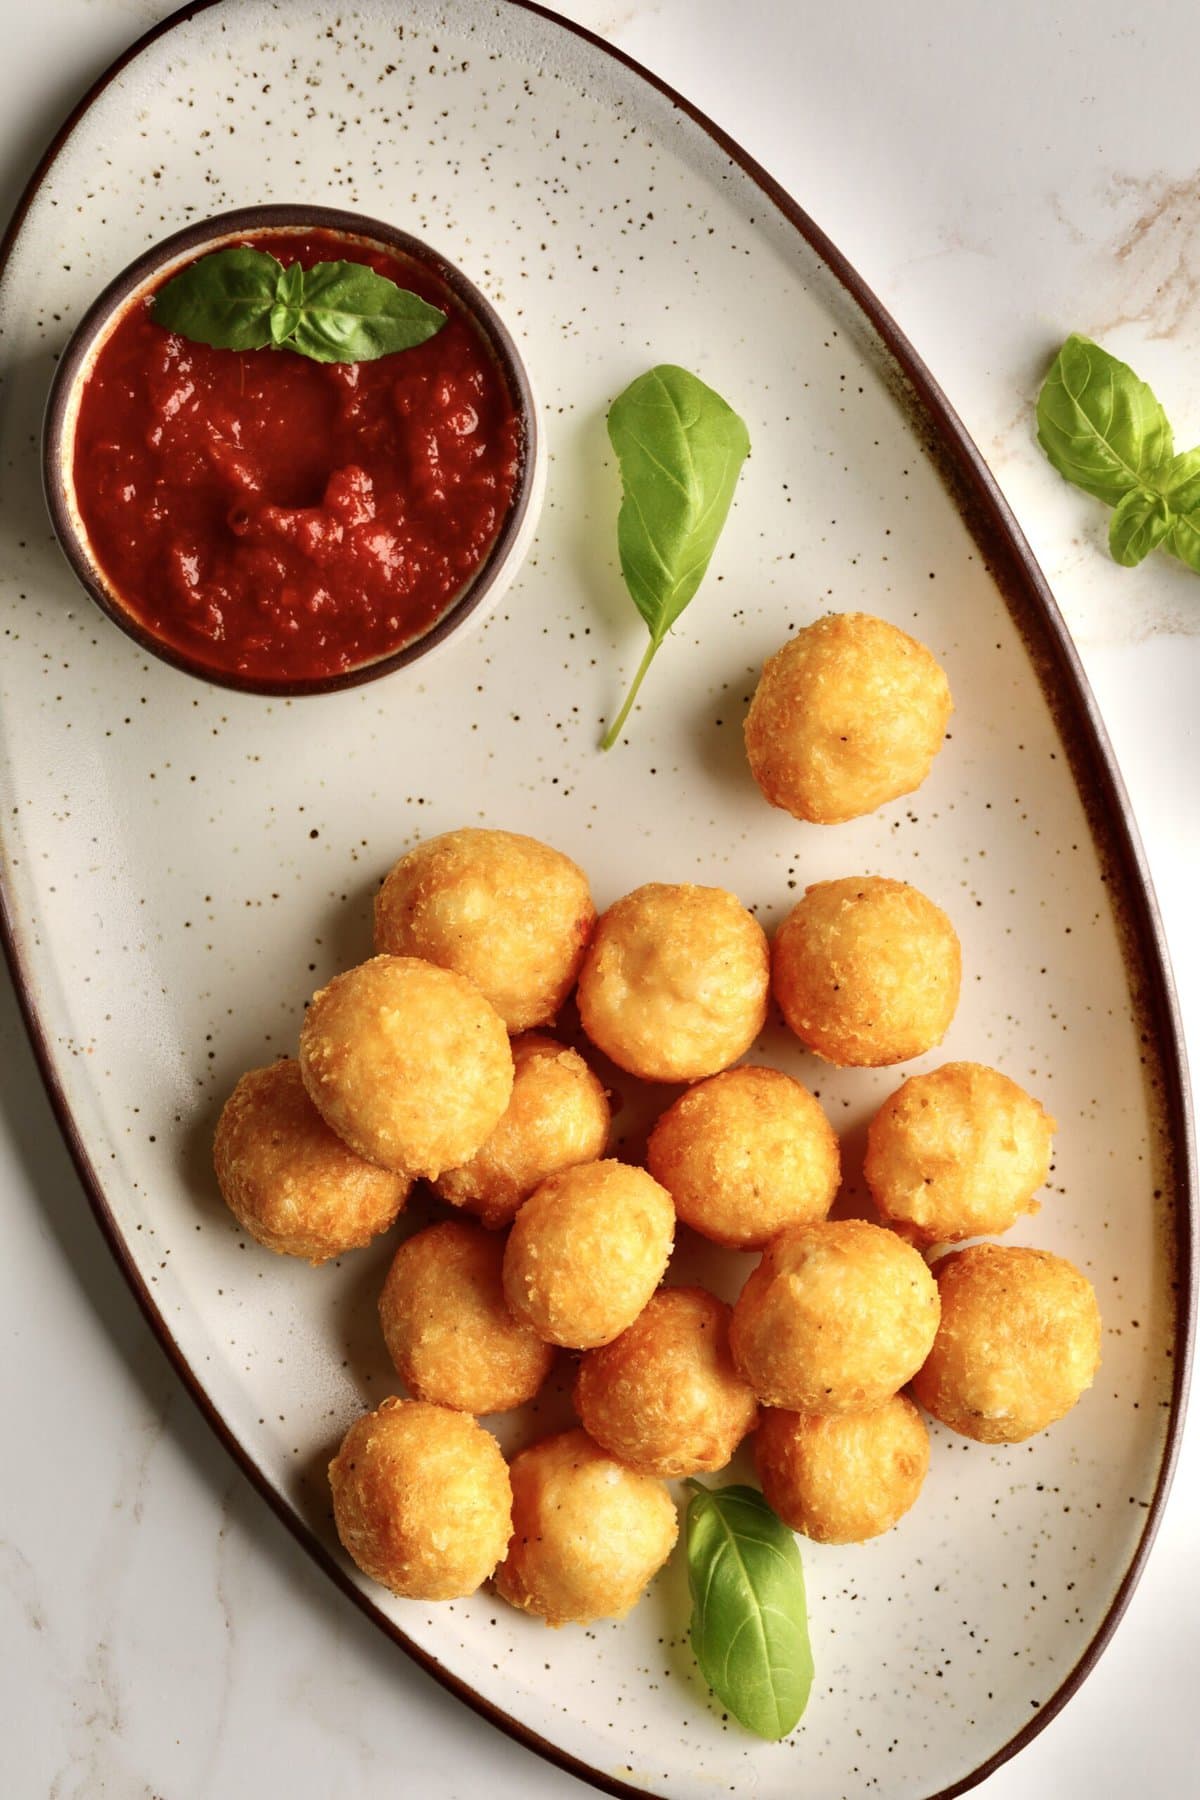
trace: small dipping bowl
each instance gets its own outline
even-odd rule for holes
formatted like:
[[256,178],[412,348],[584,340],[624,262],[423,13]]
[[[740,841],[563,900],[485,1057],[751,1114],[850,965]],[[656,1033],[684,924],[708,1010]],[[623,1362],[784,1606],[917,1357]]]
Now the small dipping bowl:
[[[495,308],[461,271],[417,238],[377,220],[330,208],[270,205],[229,212],[189,226],[143,253],[105,288],[78,324],[59,362],[50,391],[43,433],[43,484],[55,534],[78,579],[102,611],[144,649],[177,668],[214,684],[260,694],[289,696],[336,691],[379,678],[424,657],[470,621],[479,622],[508,588],[532,540],[545,482],[544,459],[535,398],[522,358]],[[203,255],[263,234],[303,237],[318,230],[411,262],[433,277],[468,319],[502,378],[519,424],[522,446],[513,493],[495,539],[435,620],[397,647],[330,674],[268,676],[223,668],[163,637],[135,611],[103,570],[81,515],[74,484],[75,437],[84,388],[108,339],[135,306],[174,272]]]

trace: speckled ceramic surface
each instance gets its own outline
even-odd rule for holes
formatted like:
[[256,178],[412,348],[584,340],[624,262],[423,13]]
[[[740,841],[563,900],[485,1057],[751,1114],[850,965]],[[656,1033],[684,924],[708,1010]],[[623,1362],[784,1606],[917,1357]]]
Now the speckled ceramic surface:
[[[584,864],[601,904],[646,878],[729,885],[771,926],[810,880],[869,870],[913,880],[950,911],[965,946],[964,1001],[940,1055],[995,1062],[1045,1100],[1062,1125],[1044,1209],[1012,1235],[1072,1256],[1097,1283],[1106,1329],[1098,1384],[1066,1422],[1025,1446],[998,1452],[938,1432],[921,1503],[893,1534],[864,1547],[805,1547],[817,1681],[803,1727],[783,1746],[756,1743],[713,1709],[691,1663],[681,1558],[624,1625],[550,1633],[484,1595],[437,1609],[367,1597],[444,1674],[608,1786],[665,1795],[925,1796],[967,1781],[1057,1697],[1098,1634],[1139,1551],[1168,1445],[1179,1322],[1174,1204],[1182,1146],[1162,1110],[1178,1080],[1139,1007],[1161,991],[1121,845],[1105,860],[1071,771],[1096,767],[1086,724],[1056,676],[1048,704],[1023,639],[898,391],[897,369],[796,228],[716,142],[640,78],[562,28],[507,5],[272,5],[238,0],[184,19],[129,62],[86,111],[42,180],[13,248],[0,292],[4,355],[0,770],[5,892],[17,962],[82,1153],[151,1303],[235,1444],[319,1544],[332,1545],[323,1466],[348,1420],[392,1387],[373,1317],[388,1245],[320,1271],[285,1264],[243,1241],[214,1192],[207,1151],[216,1110],[240,1071],[293,1048],[304,1002],[316,983],[369,951],[369,899],[384,869],[416,837],[462,823],[489,822],[544,836]],[[96,291],[145,245],[201,214],[263,200],[345,204],[429,237],[490,295],[517,336],[545,408],[549,470],[541,527],[524,570],[482,631],[371,688],[287,703],[216,691],[149,660],[92,609],[50,540],[38,491],[37,434],[54,355]],[[806,828],[765,807],[745,770],[740,723],[758,664],[791,630],[830,607],[881,612],[926,640],[947,666],[958,704],[950,742],[921,794],[845,828]],[[615,480],[602,423],[608,400],[649,362],[694,366],[746,416],[755,446],[710,578],[649,678],[625,744],[606,757],[596,745],[643,644],[614,562]],[[832,1074],[770,1031],[758,1051],[814,1084],[844,1138],[853,1208],[866,1119],[907,1070]],[[716,1271],[685,1241],[672,1277]],[[551,1395],[539,1419],[509,1423],[506,1442],[558,1415]],[[639,1126],[631,1107],[616,1122],[630,1154]],[[729,1293],[750,1263],[720,1261]],[[79,1255],[99,1253],[81,1212]]]

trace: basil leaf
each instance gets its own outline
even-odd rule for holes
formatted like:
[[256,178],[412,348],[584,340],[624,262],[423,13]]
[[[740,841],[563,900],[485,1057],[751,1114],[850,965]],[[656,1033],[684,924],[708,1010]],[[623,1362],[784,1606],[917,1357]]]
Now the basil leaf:
[[1171,509],[1163,496],[1143,489],[1138,489],[1126,495],[1112,516],[1109,532],[1109,547],[1114,560],[1125,566],[1135,566],[1167,537],[1172,521]]
[[1062,345],[1038,398],[1038,439],[1054,466],[1079,487],[1116,507],[1109,529],[1110,554],[1121,565],[1134,566],[1159,545],[1200,574],[1200,447],[1175,456],[1171,428],[1160,403],[1129,367],[1076,333]]
[[305,272],[302,265],[297,262],[285,267],[280,267],[276,285],[276,301],[298,310],[302,301],[305,284]]
[[319,362],[365,361],[419,345],[437,333],[446,324],[446,313],[360,263],[343,261],[318,264],[305,272],[299,318],[288,345]]
[[1177,455],[1155,475],[1154,487],[1169,503],[1171,511],[1170,523],[1162,547],[1200,573],[1200,447]]
[[794,1534],[781,1522],[756,1489],[736,1485],[713,1490],[692,1481],[695,1493],[687,1512],[687,1554],[692,1602],[691,1641],[701,1672],[719,1700],[746,1728],[770,1740],[784,1738],[795,1728],[807,1705],[813,1677],[802,1567]]
[[1200,574],[1200,513],[1175,517],[1164,541],[1164,548],[1181,560],[1196,572]]
[[1173,555],[1182,561],[1195,572],[1200,573],[1200,524],[1188,519],[1176,520],[1164,541],[1164,547]]
[[445,325],[446,313],[363,264],[343,261],[318,264],[306,271],[297,262],[284,267],[272,255],[244,246],[205,255],[170,280],[155,297],[151,314],[156,322],[186,338],[222,349],[290,348],[324,363],[369,360],[425,342]]
[[1152,486],[1167,499],[1173,511],[1180,513],[1191,513],[1200,508],[1200,447],[1176,455],[1154,474]]
[[248,350],[267,346],[272,340],[270,320],[281,266],[274,257],[243,245],[204,256],[172,277],[153,297],[152,316],[156,323],[190,340],[225,349]]
[[300,322],[301,314],[299,309],[281,301],[273,305],[269,318],[270,340],[274,348],[288,347],[288,343]]
[[305,275],[302,267],[298,262],[285,267],[280,267],[276,287],[275,303],[271,311],[269,322],[272,342],[276,347],[282,347],[295,330],[300,320]]
[[681,367],[659,365],[631,383],[609,408],[608,432],[619,463],[624,492],[618,520],[618,546],[622,575],[650,634],[650,643],[619,714],[603,740],[606,750],[616,741],[649,665],[666,635],[694,595],[706,571],[727,516],[740,470],[750,447],[746,425],[715,391]]
[[1052,464],[1068,481],[1115,507],[1129,493],[1147,484],[1147,477],[1173,455],[1172,429],[1159,402],[1128,366],[1076,333],[1064,343],[1047,376],[1037,402],[1038,440]]

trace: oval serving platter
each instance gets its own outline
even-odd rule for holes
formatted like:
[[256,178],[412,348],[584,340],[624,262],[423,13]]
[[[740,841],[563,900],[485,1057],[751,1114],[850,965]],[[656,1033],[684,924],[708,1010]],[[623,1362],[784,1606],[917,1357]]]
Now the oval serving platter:
[[[1175,1453],[1191,1328],[1190,1143],[1180,1045],[1158,923],[1118,777],[1053,601],[981,461],[922,365],[835,249],[759,167],[676,95],[585,33],[519,4],[321,4],[245,1],[187,8],[139,43],[80,106],[38,171],[7,242],[0,301],[4,362],[0,777],[7,946],[45,1076],[101,1226],[177,1368],[234,1455],[324,1568],[414,1656],[494,1721],[607,1792],[690,1797],[728,1790],[801,1800],[879,1790],[898,1800],[962,1792],[1030,1737],[1069,1696],[1111,1632],[1148,1548]],[[216,1110],[240,1071],[293,1049],[305,999],[321,980],[369,952],[370,895],[390,861],[420,835],[482,821],[542,835],[586,867],[601,905],[647,878],[728,885],[771,927],[810,880],[871,870],[912,880],[948,909],[964,941],[964,999],[942,1051],[897,1071],[829,1071],[770,1028],[755,1052],[815,1085],[846,1143],[852,1211],[866,1119],[905,1074],[953,1056],[995,1062],[1045,1100],[1061,1124],[1044,1210],[1013,1235],[1073,1257],[1097,1284],[1106,1328],[1097,1386],[1053,1432],[1008,1451],[968,1444],[937,1429],[926,1492],[897,1530],[864,1547],[804,1547],[817,1678],[806,1719],[782,1746],[752,1740],[711,1704],[687,1648],[686,1578],[678,1555],[626,1623],[547,1634],[485,1593],[441,1609],[393,1601],[349,1569],[332,1534],[323,1466],[348,1420],[392,1388],[372,1319],[388,1244],[317,1272],[245,1243],[214,1192],[207,1151]],[[469,639],[375,687],[291,702],[218,691],[146,659],[78,591],[44,521],[35,446],[53,362],[91,298],[136,253],[192,219],[265,200],[335,205],[382,217],[439,245],[494,299],[521,344],[544,409],[551,466],[534,550],[502,607]],[[744,764],[740,724],[758,665],[788,632],[829,608],[874,610],[915,632],[945,661],[958,703],[950,742],[921,793],[849,827],[806,828],[765,807]],[[643,645],[614,561],[617,485],[603,426],[609,399],[658,360],[694,367],[747,418],[754,449],[708,581],[653,669],[622,746],[603,756],[596,745]]]

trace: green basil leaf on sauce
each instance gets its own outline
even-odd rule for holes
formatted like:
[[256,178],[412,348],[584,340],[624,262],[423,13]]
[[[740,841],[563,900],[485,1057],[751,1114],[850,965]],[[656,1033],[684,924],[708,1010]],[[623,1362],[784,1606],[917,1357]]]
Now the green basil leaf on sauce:
[[157,324],[188,339],[222,349],[249,350],[265,347],[272,342],[271,320],[280,268],[276,258],[243,245],[204,256],[170,279],[153,297],[152,316]]
[[419,345],[437,333],[447,321],[445,313],[362,264],[344,261],[318,264],[305,273],[299,319],[288,345],[315,360],[326,362],[353,362],[369,360]]
[[1172,430],[1164,410],[1149,387],[1138,379],[1132,369],[1080,334],[1072,334],[1061,348],[1044,382],[1037,403],[1037,439],[1054,467],[1074,485],[1115,507],[1137,488],[1150,485],[1147,478],[1173,456]]
[[151,314],[157,323],[185,338],[222,349],[249,350],[267,347],[291,349],[320,362],[358,362],[410,348],[431,338],[447,322],[445,313],[363,264],[345,261],[320,263],[305,271],[298,262],[284,266],[274,256],[243,245],[203,256],[167,282],[154,298]]
[[633,381],[609,408],[608,433],[619,462],[623,495],[618,521],[618,549],[623,578],[650,634],[650,642],[619,714],[601,742],[606,750],[616,741],[655,653],[701,583],[726,520],[740,471],[750,447],[746,425],[719,394],[684,369],[664,363]]
[[693,1606],[690,1634],[699,1669],[719,1700],[746,1728],[769,1740],[782,1739],[796,1727],[807,1705],[813,1677],[802,1566],[795,1536],[779,1519],[756,1489],[738,1485],[711,1490],[691,1481],[694,1491],[686,1521],[689,1585]]
[[277,347],[283,347],[295,331],[300,319],[305,273],[300,264],[296,263],[285,267],[279,266],[274,304],[270,316],[271,341]]

